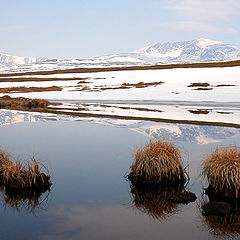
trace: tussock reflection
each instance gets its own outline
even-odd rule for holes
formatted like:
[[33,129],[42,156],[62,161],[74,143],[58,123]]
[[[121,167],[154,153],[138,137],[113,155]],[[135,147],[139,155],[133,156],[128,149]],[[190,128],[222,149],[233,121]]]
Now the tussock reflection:
[[17,211],[22,214],[35,214],[37,210],[38,211],[40,210],[44,210],[47,208],[48,198],[50,192],[50,188],[40,188],[30,189],[32,188],[24,189],[17,189],[9,188],[2,186],[0,188],[1,193],[2,203],[5,207],[8,207]]
[[201,207],[200,213],[201,211],[201,216],[204,227],[208,229],[208,230],[215,238],[220,239],[240,239],[240,201],[235,199],[218,198],[213,196],[208,196],[209,202],[203,199],[200,205]]
[[180,192],[184,189],[183,185],[165,185],[155,184],[153,185],[148,184],[144,185],[131,185],[131,192],[133,199],[133,207],[141,212],[161,221],[167,220],[167,218],[179,212],[180,208],[179,205],[169,200],[171,196]]

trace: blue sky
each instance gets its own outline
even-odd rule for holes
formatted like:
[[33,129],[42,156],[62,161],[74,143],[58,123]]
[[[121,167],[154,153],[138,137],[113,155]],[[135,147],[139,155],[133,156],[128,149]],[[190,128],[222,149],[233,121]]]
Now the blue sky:
[[57,58],[85,58],[123,52],[129,52],[156,42],[161,42],[191,40],[202,37],[221,41],[235,45],[240,47],[240,0],[234,0],[127,0],[26,0],[0,0],[0,8],[1,12],[0,17],[0,52],[14,55],[25,56]]

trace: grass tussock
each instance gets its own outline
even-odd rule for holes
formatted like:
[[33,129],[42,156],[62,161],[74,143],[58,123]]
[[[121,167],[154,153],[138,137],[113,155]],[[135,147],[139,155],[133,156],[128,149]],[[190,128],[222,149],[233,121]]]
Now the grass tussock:
[[51,185],[50,176],[48,174],[48,170],[45,165],[38,161],[37,162],[33,156],[30,161],[21,162],[14,159],[8,154],[1,150],[0,153],[0,180],[1,184],[8,188],[15,189],[39,188],[46,187],[50,187]]
[[41,99],[32,99],[20,97],[14,98],[9,97],[11,96],[6,95],[2,97],[0,97],[0,108],[9,109],[21,110],[32,109],[45,109],[50,104],[47,100]]
[[211,154],[208,157],[203,163],[202,172],[203,176],[207,177],[208,182],[210,187],[212,188],[217,192],[234,191],[236,198],[238,197],[240,188],[240,148],[233,146],[227,147],[219,147]]
[[182,157],[180,152],[178,148],[173,144],[167,141],[161,140],[156,141],[151,141],[143,147],[137,149],[135,153],[135,160],[131,167],[131,172],[129,175],[129,180],[134,181],[147,182],[163,183],[164,182],[184,182],[186,178],[185,177],[185,170],[182,163]]

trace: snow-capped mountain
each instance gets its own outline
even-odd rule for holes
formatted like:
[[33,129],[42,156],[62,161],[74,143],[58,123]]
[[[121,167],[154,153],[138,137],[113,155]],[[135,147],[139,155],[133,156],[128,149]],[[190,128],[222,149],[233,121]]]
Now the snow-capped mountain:
[[218,61],[233,60],[240,59],[240,48],[238,48],[229,44],[225,44],[225,43],[207,39],[202,38],[191,41],[175,42],[171,43],[169,42],[161,44],[162,43],[156,43],[152,45],[139,49],[132,53],[138,54],[149,57],[161,62],[161,61],[170,63],[173,62],[193,62],[214,61]]
[[240,132],[238,129],[230,128],[226,128],[211,126],[198,126],[178,124],[170,124],[164,123],[162,124],[156,124],[140,126],[134,130],[145,135],[150,136],[156,139],[168,139],[172,141],[180,141],[196,143],[201,145],[205,144],[214,143],[219,143],[226,139],[240,134]]
[[8,67],[17,66],[28,64],[33,64],[37,62],[38,61],[37,58],[27,57],[22,57],[14,56],[7,54],[0,53],[0,66],[4,67]]
[[80,68],[103,67],[128,66],[150,65],[159,64],[184,63],[195,62],[202,62],[221,61],[236,60],[240,60],[240,48],[220,42],[212,40],[200,38],[192,41],[157,43],[151,45],[134,51],[129,53],[123,53],[104,56],[88,59],[61,60],[55,59],[40,59],[28,57],[18,57],[0,53],[0,67],[1,71],[14,72],[36,71],[55,70],[59,69]]

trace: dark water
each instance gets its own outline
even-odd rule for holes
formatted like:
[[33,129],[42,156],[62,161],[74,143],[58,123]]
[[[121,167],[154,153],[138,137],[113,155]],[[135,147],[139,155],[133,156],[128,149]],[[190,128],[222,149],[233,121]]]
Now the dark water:
[[[50,193],[46,192],[42,195],[38,205],[34,209],[25,202],[14,207],[3,193],[1,197],[0,214],[0,239],[68,239],[72,240],[79,239],[139,239],[161,239],[165,240],[198,239],[202,240],[209,239],[230,239],[229,236],[238,237],[236,232],[225,235],[211,228],[202,214],[198,207],[202,195],[203,187],[198,177],[200,163],[206,154],[214,150],[216,145],[238,144],[240,139],[238,132],[234,130],[235,134],[229,135],[219,143],[212,143],[201,145],[195,142],[185,141],[183,137],[178,143],[188,153],[186,159],[189,166],[191,180],[187,188],[198,195],[197,202],[186,205],[159,206],[160,201],[153,199],[167,193],[160,189],[157,195],[146,194],[137,190],[131,194],[130,184],[124,178],[125,173],[129,171],[129,167],[132,161],[132,154],[135,147],[140,146],[148,141],[149,137],[127,128],[104,126],[88,122],[74,121],[41,122],[31,123],[20,123],[0,127],[0,147],[23,158],[34,153],[48,165],[51,173],[53,184]],[[218,128],[224,132],[225,128]],[[158,212],[154,212],[158,208]]]

